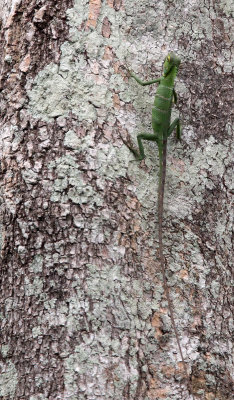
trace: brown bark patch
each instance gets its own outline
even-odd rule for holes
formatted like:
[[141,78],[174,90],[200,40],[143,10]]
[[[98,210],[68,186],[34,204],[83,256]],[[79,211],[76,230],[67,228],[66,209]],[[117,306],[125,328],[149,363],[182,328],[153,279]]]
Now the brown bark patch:
[[150,388],[148,393],[147,394],[149,398],[153,400],[156,399],[165,399],[168,395],[168,389],[166,388],[158,388],[158,384],[156,380],[154,379],[152,379],[150,383]]
[[181,271],[180,269],[179,276],[180,278],[186,281],[188,280],[189,274],[188,276],[188,271],[184,269],[182,269]]
[[106,60],[113,60],[114,56],[113,52],[111,47],[107,46],[105,48],[103,59]]
[[19,66],[19,68],[22,72],[26,72],[28,69],[31,62],[31,59],[30,54],[27,54],[22,61]]
[[47,6],[44,6],[42,7],[36,12],[34,17],[33,20],[35,22],[42,22],[44,17],[45,12],[47,8]]
[[109,38],[111,34],[111,24],[107,17],[105,17],[103,21],[102,30],[102,35],[107,38]]
[[115,108],[118,109],[120,108],[120,100],[118,94],[115,93],[113,96],[113,103]]
[[113,8],[117,11],[119,11],[123,6],[123,1],[121,0],[107,0],[107,4],[112,8]]
[[161,339],[162,333],[162,329],[161,331],[162,324],[160,316],[160,314],[155,312],[152,319],[152,325],[155,329],[155,338],[159,339],[160,337]]
[[[0,87],[6,87],[9,92],[13,89],[9,85],[9,80],[15,71],[28,72],[30,78],[36,75],[39,70],[49,63],[58,61],[60,56],[60,46],[67,38],[69,28],[67,25],[66,10],[73,5],[73,0],[66,0],[62,2],[58,2],[55,0],[48,0],[46,6],[38,7],[36,0],[26,0],[16,5],[1,32],[0,45],[0,53],[2,56],[0,59]],[[24,74],[16,74],[15,78],[17,82],[14,83],[15,90],[18,83],[21,90],[24,85]],[[6,54],[10,62],[5,61]],[[22,78],[23,82],[19,82]]]
[[91,28],[89,27],[95,28],[97,24],[97,20],[100,13],[101,5],[101,0],[90,0],[89,5],[89,13],[88,20],[86,24],[86,28]]

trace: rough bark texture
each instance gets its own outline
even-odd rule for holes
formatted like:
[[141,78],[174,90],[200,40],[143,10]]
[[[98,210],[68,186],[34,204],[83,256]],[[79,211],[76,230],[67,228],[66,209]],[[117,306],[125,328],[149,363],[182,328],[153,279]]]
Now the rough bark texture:
[[176,315],[176,322],[189,371],[194,399],[227,400],[232,396],[231,323],[231,149],[231,1],[181,0],[177,1],[125,0],[3,0],[1,5],[0,78],[0,145],[1,167],[0,207],[1,288],[0,399],[41,400],[69,399],[74,400],[114,399],[119,400],[191,399],[183,370],[170,320],[158,262],[157,211],[157,183],[158,159],[155,145],[145,144],[147,159],[140,164],[135,162],[121,139],[131,134],[133,140],[138,132],[151,130],[151,109],[155,88],[142,88],[126,77],[125,64],[143,78],[160,76],[162,61],[169,50],[174,50],[183,60],[177,86],[179,112],[183,120],[183,140],[179,144],[170,138],[168,150],[168,168],[165,198],[164,243],[168,277]]

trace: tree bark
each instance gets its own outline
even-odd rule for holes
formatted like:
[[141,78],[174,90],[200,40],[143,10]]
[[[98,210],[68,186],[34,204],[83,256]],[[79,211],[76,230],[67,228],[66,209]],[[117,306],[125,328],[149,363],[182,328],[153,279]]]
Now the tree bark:
[[[0,6],[1,25],[0,60],[0,158],[1,162],[0,211],[1,287],[0,399],[41,400],[124,399],[128,400],[185,399],[228,400],[232,395],[231,288],[231,164],[232,160],[231,113],[232,64],[231,57],[231,4],[227,1],[186,1],[112,0],[3,0]],[[126,66],[144,79],[153,79],[162,73],[162,63],[169,51],[173,51],[183,59],[177,82],[178,108],[172,112],[183,119],[183,133],[181,143],[169,138],[164,218],[164,246],[168,281],[183,353],[188,367],[190,381],[188,386],[171,323],[159,265],[157,225],[157,177],[159,165],[156,145],[145,143],[146,161],[137,163],[122,140],[131,136],[133,142],[139,132],[151,132],[151,110],[156,86],[142,88],[128,77]]]

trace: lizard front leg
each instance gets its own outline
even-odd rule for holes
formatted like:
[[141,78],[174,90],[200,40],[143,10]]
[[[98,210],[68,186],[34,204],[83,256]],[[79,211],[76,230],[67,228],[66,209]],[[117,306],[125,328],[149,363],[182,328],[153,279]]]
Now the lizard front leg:
[[160,77],[161,78],[157,78],[153,80],[147,81],[143,81],[133,73],[134,72],[129,71],[131,77],[133,77],[136,81],[138,83],[142,86],[145,86],[160,82],[162,78]]
[[176,136],[177,140],[180,140],[181,138],[181,131],[182,131],[180,122],[179,118],[176,118],[172,123],[169,128],[167,133],[167,137],[169,137],[175,128],[176,126]]

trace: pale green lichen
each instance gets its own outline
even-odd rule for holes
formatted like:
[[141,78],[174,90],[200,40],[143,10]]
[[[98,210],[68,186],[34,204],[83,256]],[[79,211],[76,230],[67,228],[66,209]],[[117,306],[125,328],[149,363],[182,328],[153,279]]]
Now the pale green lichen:
[[8,362],[1,366],[0,383],[0,396],[3,396],[4,399],[6,395],[9,400],[16,398],[15,397],[15,392],[18,382],[18,376],[16,368],[12,362]]
[[42,336],[43,334],[42,330],[40,326],[37,326],[32,329],[32,334],[33,338],[37,338],[38,336]]
[[37,182],[39,179],[39,174],[31,169],[26,169],[28,170],[23,170],[21,171],[22,175],[22,176],[25,182],[29,184],[33,184],[37,183]]
[[[86,333],[84,329],[85,327],[82,321],[80,327],[78,323],[81,314],[87,307],[87,312],[89,308],[88,302],[84,302],[82,291],[82,286],[77,279],[77,297],[72,297],[68,299],[68,303],[58,307],[54,302],[48,301],[44,303],[46,309],[48,309],[48,313],[43,313],[43,318],[39,318],[39,326],[33,328],[33,337],[35,338],[41,335],[41,325],[45,324],[49,327],[58,326],[62,325],[67,327],[70,334],[74,333],[80,330],[83,332],[83,344],[77,345],[72,355],[63,351],[60,356],[64,358],[65,372],[65,387],[64,398],[74,395],[74,399],[76,399],[77,388],[76,381],[77,375],[84,376],[86,381],[91,383],[93,379],[97,380],[96,392],[102,395],[103,385],[102,375],[106,369],[105,362],[101,368],[103,357],[109,357],[110,351],[113,357],[114,375],[114,382],[115,390],[111,384],[110,394],[114,395],[116,389],[122,391],[125,383],[131,383],[131,391],[134,395],[138,375],[137,364],[138,366],[137,354],[135,347],[135,334],[132,326],[129,336],[123,335],[121,341],[112,339],[109,335],[108,321],[105,316],[111,306],[112,301],[110,296],[114,296],[116,288],[116,280],[121,284],[124,282],[119,269],[105,271],[102,278],[99,269],[93,265],[89,267],[92,278],[90,282],[90,293],[95,306],[94,315],[97,315],[89,321],[94,327],[93,333],[90,337],[88,324]],[[124,361],[125,352],[129,350],[129,337],[131,338],[130,352],[133,357],[127,370]],[[95,323],[95,318],[105,321],[104,326],[102,331],[96,331],[95,326],[101,326]],[[106,294],[105,282],[107,277],[111,276],[110,271],[113,275],[106,284],[109,289]],[[123,361],[121,365],[117,366],[115,361],[121,357]],[[129,318],[124,309],[118,311],[126,318]],[[136,291],[140,285],[135,282],[134,286]],[[122,303],[118,303],[115,308],[122,308]],[[98,284],[99,282],[98,275],[101,279],[104,286]],[[89,389],[84,389],[85,396],[89,393]],[[129,290],[129,285],[126,280],[126,290]],[[83,387],[82,382],[79,385],[79,391]],[[149,323],[148,330],[152,330]],[[98,310],[101,304],[102,311]],[[40,399],[40,395],[34,398]]]
[[94,137],[94,132],[90,131],[85,137],[79,138],[73,130],[70,130],[65,133],[64,144],[64,146],[68,148],[72,148],[77,153],[86,151],[86,152],[90,150],[90,148],[95,148]]
[[29,267],[29,271],[35,273],[35,274],[39,272],[42,272],[43,260],[43,256],[41,255],[36,255],[33,260]]
[[43,292],[43,288],[44,284],[43,279],[40,278],[36,276],[33,280],[32,283],[30,279],[31,278],[25,277],[24,289],[27,296],[34,296],[39,295]]
[[83,176],[77,165],[76,161],[74,157],[68,155],[58,158],[50,163],[49,167],[50,169],[54,168],[56,173],[57,177],[51,190],[51,201],[55,202],[59,202],[66,203],[70,200],[76,204],[88,204],[92,208],[96,206],[100,206],[102,203],[102,199],[100,195],[93,189],[91,185],[87,184],[84,180]]
[[1,353],[3,358],[7,357],[7,356],[9,349],[9,345],[2,345],[1,348]]
[[94,84],[91,76],[85,76],[84,68],[85,63],[81,56],[77,62],[73,64],[69,70],[64,76],[60,73],[59,67],[56,65],[47,65],[44,70],[40,71],[35,81],[32,90],[28,93],[30,98],[29,107],[30,112],[37,118],[47,121],[60,116],[66,116],[70,110],[71,111],[78,116],[80,120],[84,120],[91,122],[95,120],[97,116],[95,107],[95,103],[101,105],[105,105],[105,100],[106,90],[105,86],[97,85]]
[[97,152],[97,156],[94,163],[100,175],[109,179],[115,179],[122,176],[126,176],[128,170],[129,162],[129,149],[125,146],[122,148],[113,147],[112,145],[107,145],[101,149]]
[[228,16],[232,16],[233,18],[234,14],[234,5],[232,0],[220,0],[219,5]]
[[[144,296],[141,283],[137,280],[131,280],[131,286],[128,278],[123,275],[120,267],[114,266],[101,270],[93,264],[86,266],[88,272],[85,284],[85,298],[83,298],[82,283],[78,280],[72,284],[77,296],[69,299],[69,314],[67,320],[67,326],[71,333],[82,329],[83,343],[77,345],[72,355],[62,354],[65,359],[65,394],[75,394],[77,389],[76,376],[84,377],[84,383],[80,379],[79,390],[84,386],[85,395],[89,395],[89,385],[96,380],[95,390],[96,396],[105,396],[103,389],[104,382],[103,378],[106,368],[112,369],[114,386],[108,387],[109,395],[113,396],[116,389],[120,394],[126,384],[130,384],[132,394],[134,395],[138,378],[138,363],[136,345],[136,333],[140,337],[140,331],[147,332],[148,337],[154,334],[148,317],[151,310],[151,302],[147,302]],[[109,317],[118,322],[118,327],[124,329],[119,340],[110,337]],[[86,313],[87,324],[86,329],[82,318],[82,312],[89,309],[90,300],[93,305],[92,313]],[[131,353],[129,368],[125,366],[124,357],[127,350]],[[150,344],[146,351],[149,355],[152,350]],[[107,356],[109,360],[107,366],[103,361]],[[89,334],[89,326],[92,326],[92,335]],[[115,301],[115,307],[112,306]]]
[[[77,8],[82,9],[86,9],[86,3],[79,1],[78,5],[76,1],[73,9],[68,10],[69,22],[71,26],[70,35],[71,42],[65,42],[61,47],[61,56],[59,65],[53,64],[48,65],[38,74],[33,83],[32,89],[28,90],[29,102],[29,111],[37,118],[47,121],[59,116],[66,116],[70,110],[77,115],[80,121],[86,121],[91,123],[96,119],[105,120],[118,114],[113,107],[112,96],[113,90],[118,91],[121,97],[129,92],[127,89],[122,76],[115,74],[112,68],[108,71],[108,67],[109,61],[102,60],[99,69],[99,74],[93,71],[97,57],[103,57],[105,48],[109,43],[108,39],[103,38],[101,30],[101,23],[96,31],[90,32],[81,31],[76,29],[78,23]],[[118,19],[125,15],[120,10],[118,17],[114,10],[109,7],[106,10],[106,14],[112,25],[111,45],[113,50],[122,61],[126,58],[126,52],[130,43],[120,39],[122,34],[119,25]],[[86,51],[91,62],[90,67],[87,69],[87,61],[82,53]],[[131,18],[127,17],[130,23]],[[105,13],[102,16],[104,19]],[[77,59],[78,52],[80,53]]]
[[81,141],[77,136],[74,131],[70,130],[67,132],[66,132],[64,140],[64,146],[68,148],[75,149],[79,149],[80,151],[82,150],[81,145]]
[[[130,389],[133,396],[136,390],[138,377],[138,359],[136,345],[136,341],[140,339],[143,346],[144,335],[152,339],[145,350],[149,358],[152,353],[155,345],[154,340],[154,332],[148,319],[151,308],[151,301],[145,298],[141,282],[136,279],[131,279],[122,275],[121,268],[116,266],[106,267],[102,270],[93,264],[87,265],[87,278],[85,284],[85,296],[83,284],[78,275],[73,281],[71,289],[74,293],[63,303],[58,304],[55,299],[44,301],[44,314],[38,318],[38,326],[34,326],[32,334],[34,338],[41,336],[41,326],[53,327],[66,326],[70,337],[78,332],[82,333],[82,342],[76,346],[72,354],[64,350],[60,355],[64,359],[65,375],[64,374],[65,384],[64,398],[72,395],[76,400],[77,387],[76,378],[79,374],[79,394],[83,386],[86,397],[93,389],[93,381],[95,381],[95,395],[105,396],[103,392],[105,371],[113,367],[113,382],[108,389],[110,395],[115,396],[116,390],[121,393],[126,384],[130,383]],[[122,332],[118,339],[112,337],[108,318],[114,318]],[[130,352],[131,358],[127,368],[124,359],[126,352]],[[88,312],[92,300],[93,308],[92,313]],[[108,364],[102,361],[108,358]],[[90,334],[90,326],[92,326],[92,334]],[[145,286],[150,286],[148,281]],[[115,307],[112,306],[115,301]]]

